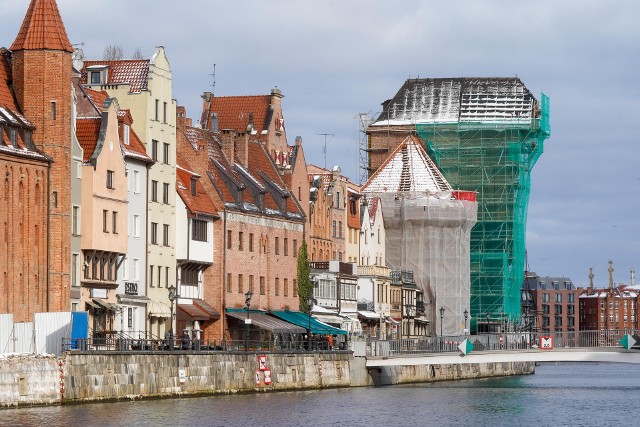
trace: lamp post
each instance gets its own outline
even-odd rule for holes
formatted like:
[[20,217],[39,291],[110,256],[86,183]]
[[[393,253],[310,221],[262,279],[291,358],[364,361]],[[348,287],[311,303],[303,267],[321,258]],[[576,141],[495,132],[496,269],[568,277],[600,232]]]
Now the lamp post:
[[464,314],[464,329],[465,335],[467,332],[467,322],[469,313],[467,309],[466,308],[463,314]]
[[310,295],[307,300],[308,314],[308,327],[307,332],[308,346],[308,350],[311,351],[311,313],[313,305],[316,303],[316,300]]
[[443,340],[443,319],[445,310],[443,306],[439,309],[441,321],[440,326],[440,331],[441,349],[442,349],[444,341]]
[[486,314],[487,333],[487,349],[489,349],[490,345],[490,314],[488,311]]
[[253,294],[249,289],[245,294],[245,302],[247,313],[247,315],[245,321],[245,351],[248,351],[249,347],[248,348],[249,334],[249,327],[251,323],[250,314],[250,305]]
[[169,293],[169,299],[171,303],[170,319],[169,340],[169,350],[173,350],[174,344],[174,333],[173,329],[174,319],[174,305],[175,301],[179,298],[179,296],[176,291],[176,286],[171,285],[167,288]]

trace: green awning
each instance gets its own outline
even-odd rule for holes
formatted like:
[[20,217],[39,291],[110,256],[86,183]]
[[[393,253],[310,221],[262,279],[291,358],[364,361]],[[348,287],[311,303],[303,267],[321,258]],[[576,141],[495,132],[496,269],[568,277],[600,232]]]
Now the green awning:
[[311,326],[311,333],[321,335],[346,335],[347,331],[337,328],[331,326],[321,322],[314,318],[309,319],[309,315],[305,313],[286,310],[288,311],[270,311],[271,314],[281,319],[307,329],[309,326],[309,321]]

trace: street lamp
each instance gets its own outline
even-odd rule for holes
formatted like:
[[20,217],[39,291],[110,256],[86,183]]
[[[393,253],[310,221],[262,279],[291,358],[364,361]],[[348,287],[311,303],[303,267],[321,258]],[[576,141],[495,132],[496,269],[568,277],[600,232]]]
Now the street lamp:
[[308,298],[307,302],[308,312],[308,327],[307,332],[308,346],[308,350],[311,351],[311,313],[313,305],[317,302],[316,301],[311,295]]
[[173,351],[174,343],[174,333],[173,329],[174,319],[174,303],[180,296],[177,294],[175,285],[171,285],[167,288],[169,293],[169,299],[171,303],[170,321],[169,340],[169,349]]
[[249,325],[251,324],[250,313],[250,307],[251,301],[253,294],[249,289],[245,294],[245,302],[247,314],[245,321],[245,351],[248,351],[249,347],[248,348],[249,330]]
[[490,314],[488,311],[486,314],[487,333],[487,349],[489,349],[490,345]]
[[443,306],[439,309],[441,321],[440,326],[440,331],[441,349],[442,349],[444,343],[443,336],[443,319],[445,310]]
[[464,314],[464,325],[465,335],[467,332],[467,322],[469,313],[467,309],[466,308],[463,314]]

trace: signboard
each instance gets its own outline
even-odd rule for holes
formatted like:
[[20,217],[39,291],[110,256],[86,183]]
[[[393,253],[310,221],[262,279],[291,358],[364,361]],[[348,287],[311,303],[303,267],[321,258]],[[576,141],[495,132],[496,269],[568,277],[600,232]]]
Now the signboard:
[[260,385],[261,383],[260,375],[260,371],[258,370],[256,370],[255,373],[255,383],[256,385]]
[[552,350],[553,348],[553,337],[551,336],[544,336],[540,337],[540,349],[543,350]]
[[264,371],[267,370],[267,361],[266,356],[262,355],[259,355],[258,358],[258,366],[260,371]]
[[636,341],[632,335],[628,334],[626,334],[619,342],[626,350],[630,350],[636,343]]
[[264,383],[265,385],[269,385],[272,383],[271,376],[271,371],[269,370],[265,370],[264,373]]
[[186,374],[184,369],[179,369],[179,382],[181,383],[185,383],[186,381]]
[[458,347],[463,354],[463,355],[467,355],[469,353],[473,350],[473,346],[472,342],[468,339],[465,339]]

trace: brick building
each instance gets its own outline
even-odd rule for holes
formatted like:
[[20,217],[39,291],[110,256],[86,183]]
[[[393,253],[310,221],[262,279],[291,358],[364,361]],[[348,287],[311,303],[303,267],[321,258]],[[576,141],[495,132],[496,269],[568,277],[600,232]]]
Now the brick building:
[[16,321],[30,321],[34,312],[69,310],[70,302],[71,145],[71,56],[73,51],[60,16],[55,0],[32,0],[18,34],[9,51],[2,49],[0,95],[2,138],[0,145],[0,164],[4,173],[1,197],[8,208],[0,215],[0,232],[6,246],[0,258],[6,267],[2,274],[2,311],[14,313]]
[[[524,320],[529,330],[544,332],[565,332],[577,331],[581,329],[581,324],[578,311],[578,302],[581,290],[575,287],[570,278],[564,277],[541,277],[532,272],[527,272],[522,290],[526,293],[531,295],[531,307],[523,310],[530,320]],[[505,325],[498,320],[492,319],[490,326],[490,332],[497,332],[504,329]]]

